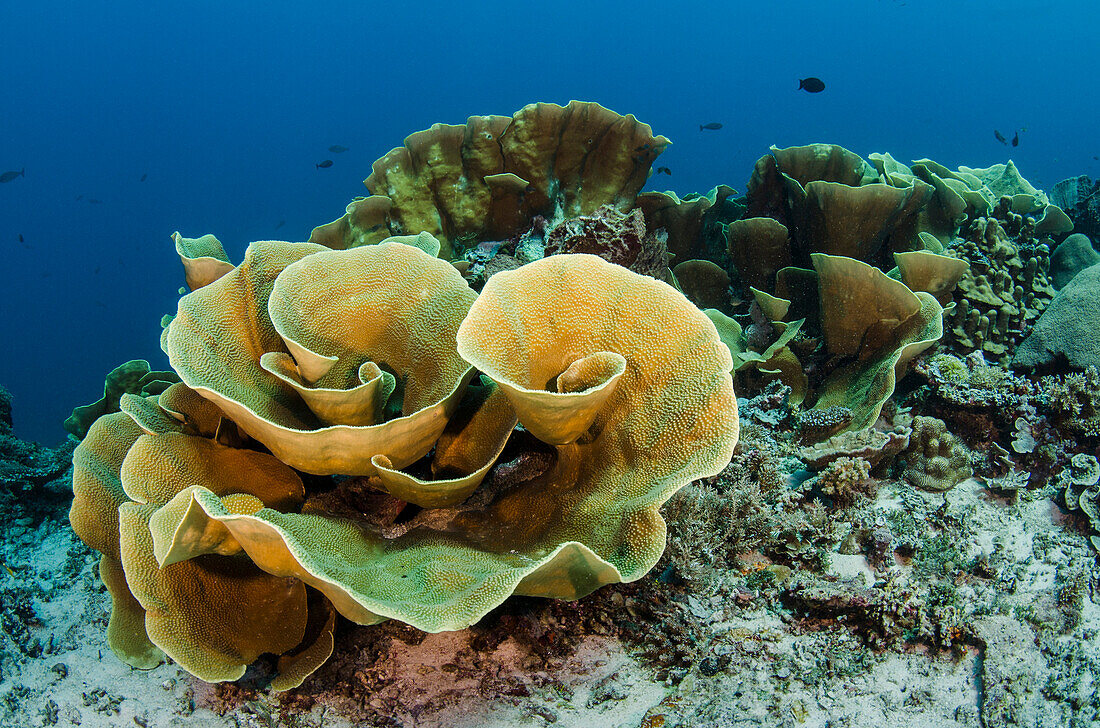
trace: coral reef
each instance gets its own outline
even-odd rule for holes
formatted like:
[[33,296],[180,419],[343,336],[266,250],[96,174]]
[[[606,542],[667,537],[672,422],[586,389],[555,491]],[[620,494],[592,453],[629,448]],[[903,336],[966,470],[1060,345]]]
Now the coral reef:
[[1093,240],[1100,240],[1100,193],[1100,181],[1094,181],[1089,176],[1082,175],[1063,180],[1054,185],[1050,193],[1051,202],[1060,206],[1073,221],[1074,230],[1087,236]]
[[[99,418],[75,454],[73,529],[102,555],[100,572],[114,599],[107,639],[118,656],[136,667],[151,668],[165,655],[205,681],[237,680],[261,652],[280,655],[272,689],[294,688],[323,663],[333,649],[334,612],[363,625],[395,618],[430,632],[459,629],[473,624],[513,593],[576,599],[606,583],[637,580],[660,558],[666,526],[656,509],[685,482],[715,473],[729,461],[738,431],[728,355],[710,321],[673,288],[588,254],[559,254],[492,277],[479,296],[470,290],[454,267],[434,256],[439,246],[422,233],[415,248],[396,239],[340,252],[307,243],[254,243],[241,264],[183,298],[161,341],[182,381],[154,398],[123,394],[121,412]],[[488,383],[467,387],[475,365]],[[524,428],[502,456],[518,419]]]
[[1015,352],[1012,360],[1013,366],[1037,368],[1065,362],[1077,370],[1100,364],[1100,339],[1094,322],[1100,319],[1100,306],[1097,302],[1100,283],[1100,267],[1095,266],[1074,276],[1054,297]]
[[961,234],[946,247],[945,252],[965,260],[971,267],[958,283],[955,307],[948,322],[944,344],[949,350],[963,355],[980,350],[987,359],[1005,364],[1051,301],[1055,292],[1049,276],[1051,241],[1036,238],[1033,221],[1014,213],[1004,200],[987,216],[973,219]]
[[944,422],[932,417],[918,416],[913,418],[909,448],[906,452],[906,462],[902,475],[907,481],[924,490],[940,492],[950,489],[972,475],[969,454],[964,444],[948,431]]
[[122,396],[128,393],[143,396],[154,396],[165,390],[172,384],[179,381],[178,375],[171,371],[152,371],[148,362],[144,360],[131,360],[120,365],[111,371],[106,377],[103,396],[96,402],[75,408],[70,416],[63,423],[66,430],[78,440],[84,437],[93,423],[101,416],[119,411],[119,403]]
[[832,144],[774,149],[759,161],[744,199],[727,186],[689,197],[637,191],[666,141],[632,118],[574,101],[417,133],[375,165],[365,196],[307,243],[255,242],[235,267],[215,237],[173,237],[190,291],[165,325],[161,343],[182,382],[116,386],[73,454],[71,529],[64,522],[67,453],[15,441],[0,397],[8,528],[0,530],[0,724],[386,727],[633,726],[854,724],[1087,726],[1100,719],[1098,628],[1100,368],[1046,374],[1004,367],[1070,265],[1047,266],[1066,217],[1010,163],[980,169],[859,156]]
[[670,142],[630,115],[621,116],[594,103],[574,101],[565,106],[536,102],[509,116],[473,116],[463,125],[439,124],[406,137],[405,143],[374,162],[371,173],[364,182],[371,196],[350,202],[344,217],[314,230],[309,240],[340,250],[380,241],[391,236],[429,232],[441,242],[440,256],[448,260],[483,241],[504,240],[527,229],[536,216],[553,217],[556,211],[569,218],[591,213],[604,204],[631,205],[645,182],[652,163]]
[[1095,457],[1084,454],[1076,454],[1071,459],[1070,463],[1059,475],[1063,501],[1068,509],[1083,513],[1089,522],[1090,542],[1100,552],[1100,464]]
[[1075,276],[1082,271],[1100,262],[1100,255],[1093,247],[1089,238],[1080,233],[1076,233],[1063,240],[1055,249],[1050,262],[1052,286],[1056,290],[1061,290]]

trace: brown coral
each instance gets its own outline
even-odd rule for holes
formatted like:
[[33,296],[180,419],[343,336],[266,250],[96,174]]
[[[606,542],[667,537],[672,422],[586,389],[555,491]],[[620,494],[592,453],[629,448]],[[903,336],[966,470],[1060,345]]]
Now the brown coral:
[[530,104],[511,116],[473,116],[463,125],[438,124],[407,137],[404,144],[377,160],[364,184],[373,196],[352,202],[343,218],[315,229],[309,239],[339,250],[377,242],[387,237],[427,231],[440,240],[442,258],[452,259],[460,249],[482,241],[506,239],[525,230],[537,215],[551,216],[560,209],[567,218],[591,213],[603,205],[630,206],[646,180],[651,164],[670,142],[630,115],[622,116],[595,103],[574,101],[565,106],[547,103]]
[[924,490],[939,492],[947,491],[972,474],[968,451],[961,441],[947,430],[946,424],[941,420],[931,417],[918,416],[913,419],[910,447],[906,454],[906,464],[902,474],[905,479],[915,486]]

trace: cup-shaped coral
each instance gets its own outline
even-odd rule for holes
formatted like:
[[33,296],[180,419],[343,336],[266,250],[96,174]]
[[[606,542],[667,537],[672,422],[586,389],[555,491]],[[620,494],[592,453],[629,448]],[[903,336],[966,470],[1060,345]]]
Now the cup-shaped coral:
[[[335,252],[313,244],[269,242],[251,245],[241,266],[183,298],[162,342],[173,366],[187,384],[221,408],[236,424],[289,466],[314,474],[369,475],[375,471],[371,458],[380,454],[402,468],[428,452],[454,412],[472,371],[455,351],[454,334],[475,296],[454,267],[416,248],[395,242]],[[397,405],[393,397],[400,396],[400,415],[385,421],[384,408]]]
[[204,533],[205,540],[219,543],[206,557],[179,563],[165,549],[177,521],[187,519],[179,493],[198,483],[230,510],[247,512],[262,508],[297,509],[305,495],[300,476],[268,454],[228,447],[210,439],[211,406],[176,384],[161,396],[172,409],[154,414],[156,400],[125,395],[121,412],[98,419],[74,455],[74,500],[70,517],[75,531],[87,543],[101,551],[100,573],[113,598],[107,641],[119,657],[137,668],[154,667],[165,653],[191,673],[209,681],[237,679],[262,652],[281,654],[281,676],[273,683],[276,688],[293,687],[320,665],[331,651],[332,610],[323,600],[315,599],[311,610],[324,627],[307,631],[311,608],[303,583],[265,573],[240,554],[240,547]]
[[[581,597],[604,583],[637,579],[655,563],[664,547],[665,526],[657,508],[684,483],[719,471],[730,458],[737,434],[736,404],[729,372],[732,363],[711,322],[672,287],[587,255],[561,255],[492,278],[457,333],[460,352],[494,379],[520,412],[529,431],[554,445],[534,447],[533,465],[511,465],[494,473],[474,496],[455,507],[427,509],[402,527],[378,528],[357,517],[334,517],[307,505],[299,515],[265,508],[251,513],[235,512],[202,487],[189,492],[189,520],[179,519],[169,551],[182,554],[193,543],[196,557],[215,546],[200,536],[215,530],[237,543],[266,572],[295,577],[323,592],[343,615],[364,625],[393,617],[430,632],[469,626],[512,593],[567,598]],[[436,449],[448,452],[456,441],[477,449],[474,436],[511,430],[516,416],[491,386],[452,438],[443,437]],[[369,482],[384,489],[399,479],[418,480],[374,458],[380,472]]]
[[[260,651],[281,653],[279,687],[297,684],[332,651],[332,608],[361,625],[395,618],[427,631],[458,629],[474,623],[513,593],[575,599],[606,583],[639,579],[656,561],[665,545],[665,524],[657,510],[681,485],[719,472],[729,461],[739,432],[729,353],[710,321],[673,287],[588,255],[559,255],[492,278],[479,300],[449,263],[397,241],[345,251],[288,243],[253,243],[243,264],[185,297],[163,340],[183,382],[155,399],[133,397],[79,449],[73,527],[105,556],[103,576],[116,600],[112,645],[133,664],[150,664],[161,649],[204,680],[234,679]],[[305,493],[298,471],[359,476],[333,480],[327,490]],[[413,503],[399,523],[363,506],[380,501],[394,513]],[[468,387],[474,364],[489,378]],[[263,444],[272,454],[261,452],[241,431]],[[517,410],[527,429],[516,434]]]

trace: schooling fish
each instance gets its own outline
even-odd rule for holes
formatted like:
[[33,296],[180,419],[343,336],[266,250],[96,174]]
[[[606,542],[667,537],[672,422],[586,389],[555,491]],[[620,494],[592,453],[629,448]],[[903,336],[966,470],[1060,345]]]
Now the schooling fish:
[[0,183],[6,183],[11,181],[21,176],[25,176],[25,167],[19,171],[7,171],[0,175]]
[[345,152],[349,150],[349,148],[341,145],[333,145],[328,148],[328,150],[333,153],[341,153]]
[[18,240],[21,244],[22,243],[24,242],[24,238],[23,234],[19,234],[18,236]]
[[324,160],[314,166],[317,168],[328,168],[334,165],[332,160]]
[[998,131],[1000,130],[995,130],[994,133],[995,139],[1001,143],[1007,145],[1007,141],[1005,137]]
[[719,130],[724,126],[720,123],[716,122],[711,122],[699,126],[700,131],[705,130]]
[[657,167],[656,174],[661,174],[663,173],[671,176],[671,172],[669,168],[661,166],[663,167]]
[[140,179],[140,182],[145,182],[148,176],[147,173],[145,174],[143,174]]
[[825,89],[825,85],[823,81],[816,77],[809,77],[804,79],[799,79],[799,89],[804,90],[810,93],[817,93],[821,92]]
[[277,230],[284,226],[286,221],[284,220],[280,220],[275,227],[275,230]]
[[1011,141],[1011,146],[1016,147],[1018,146],[1019,142],[1019,132],[1017,131]]

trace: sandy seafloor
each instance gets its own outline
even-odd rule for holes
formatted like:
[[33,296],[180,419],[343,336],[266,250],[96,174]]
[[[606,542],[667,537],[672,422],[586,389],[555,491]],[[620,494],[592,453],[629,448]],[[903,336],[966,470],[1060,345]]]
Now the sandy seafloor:
[[[1090,584],[1096,584],[1096,557],[1082,534],[1065,526],[1060,508],[1038,493],[1011,503],[972,478],[944,494],[919,493],[900,483],[884,482],[870,508],[881,515],[903,508],[919,519],[924,513],[952,514],[966,526],[958,551],[985,558],[997,576],[959,584],[962,628],[949,648],[919,640],[867,640],[875,620],[857,604],[834,610],[801,609],[764,588],[745,589],[743,575],[761,567],[757,555],[742,555],[739,569],[709,568],[686,588],[671,588],[652,573],[638,584],[609,586],[577,604],[513,598],[472,629],[428,636],[394,623],[369,628],[342,623],[333,659],[298,690],[282,695],[262,689],[264,666],[252,669],[239,686],[210,686],[169,663],[146,673],[129,668],[110,653],[104,634],[111,602],[96,573],[97,556],[75,537],[64,519],[64,494],[71,472],[40,490],[59,499],[46,520],[11,513],[3,531],[5,569],[0,569],[0,593],[4,600],[0,692],[0,726],[172,727],[177,726],[444,726],[454,728],[554,725],[647,728],[682,726],[986,726],[1099,726],[1096,678],[1100,675],[1100,610],[1088,588],[1066,621],[1065,573],[1087,571]],[[835,554],[820,583],[856,591],[885,576],[899,585],[918,576],[901,562],[873,574],[862,556]],[[676,518],[670,517],[670,544],[680,538]],[[618,623],[637,617],[626,640]],[[670,591],[650,610],[644,599]],[[694,498],[693,485],[677,497]],[[663,665],[675,653],[679,665]]]

